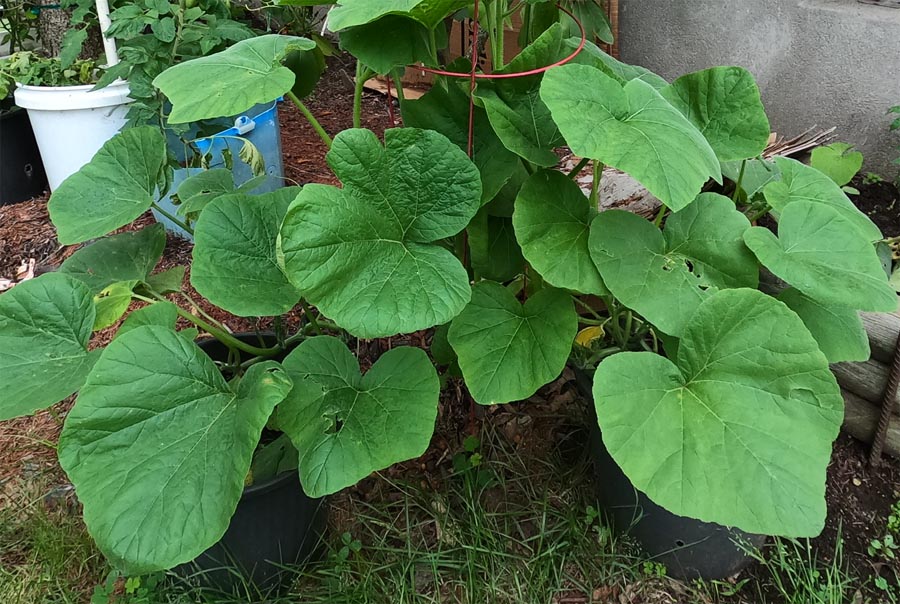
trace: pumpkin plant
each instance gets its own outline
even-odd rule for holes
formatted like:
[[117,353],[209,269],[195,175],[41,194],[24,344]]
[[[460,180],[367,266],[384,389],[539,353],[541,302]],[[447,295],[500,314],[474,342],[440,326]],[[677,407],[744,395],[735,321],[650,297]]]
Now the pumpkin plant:
[[[192,559],[222,535],[237,504],[264,426],[281,431],[294,444],[302,486],[312,497],[334,493],[374,471],[423,453],[433,430],[441,381],[423,350],[399,346],[382,355],[364,375],[347,344],[353,338],[378,338],[434,328],[433,354],[461,375],[475,401],[487,406],[525,399],[560,375],[567,362],[595,369],[594,394],[598,420],[610,453],[638,488],[672,512],[760,533],[808,537],[823,527],[825,468],[842,419],[842,399],[827,362],[866,357],[867,345],[857,310],[893,310],[898,302],[873,246],[883,237],[828,176],[791,159],[762,160],[770,128],[752,75],[738,67],[716,67],[669,82],[643,69],[621,63],[572,34],[567,23],[552,20],[530,29],[531,41],[509,63],[497,56],[494,71],[529,76],[480,81],[473,93],[470,78],[439,77],[428,95],[401,103],[405,127],[387,130],[382,141],[365,129],[349,129],[331,139],[327,161],[343,186],[311,184],[258,196],[200,188],[190,280],[207,301],[238,316],[278,316],[299,305],[304,311],[299,332],[278,335],[278,346],[251,345],[235,338],[202,311],[190,312],[172,304],[167,295],[181,296],[182,268],[154,274],[166,240],[159,227],[109,236],[145,212],[171,177],[162,134],[149,126],[123,131],[54,193],[49,208],[63,244],[102,238],[75,253],[58,272],[25,283],[0,296],[0,371],[12,387],[0,405],[2,419],[32,412],[79,390],[59,443],[60,460],[76,487],[89,529],[109,559],[135,574],[166,568]],[[288,52],[312,49],[311,41],[266,35],[167,70],[153,82],[172,102],[172,123],[231,115],[291,91],[296,79],[281,63]],[[362,70],[392,72],[423,42],[430,63],[437,65],[445,19],[469,2],[341,0],[329,16],[330,27],[351,32],[341,43],[359,56]],[[605,165],[628,172],[661,200],[660,212],[653,222],[623,211],[598,212],[599,187]],[[193,343],[196,331],[174,329],[179,315],[235,351],[230,360],[216,364]],[[130,315],[104,351],[88,350],[92,330],[114,323],[135,298],[148,304]],[[417,32],[412,37],[380,37],[381,50],[370,44],[372,23]],[[564,144],[583,159],[570,174],[558,170],[555,149]],[[762,267],[791,286],[774,295],[759,290]],[[583,193],[573,178],[590,164],[595,178],[589,194]],[[773,231],[753,223],[768,213],[778,225]],[[577,54],[567,65],[535,72]]]

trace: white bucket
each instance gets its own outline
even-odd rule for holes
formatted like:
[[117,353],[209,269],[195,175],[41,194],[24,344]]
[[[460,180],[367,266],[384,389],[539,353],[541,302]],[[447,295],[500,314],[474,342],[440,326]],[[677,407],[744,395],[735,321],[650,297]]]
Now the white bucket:
[[131,102],[127,81],[118,81],[103,89],[92,91],[93,85],[60,87],[52,87],[20,85],[14,92],[16,105],[27,110],[47,175],[51,191],[56,189],[65,179],[90,161],[104,143],[113,137],[126,123],[127,104]]

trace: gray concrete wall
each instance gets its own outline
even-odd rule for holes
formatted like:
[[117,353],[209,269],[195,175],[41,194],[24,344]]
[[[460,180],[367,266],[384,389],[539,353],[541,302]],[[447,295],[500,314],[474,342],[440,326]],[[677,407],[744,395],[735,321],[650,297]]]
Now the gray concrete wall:
[[855,0],[620,0],[620,44],[622,60],[649,68],[670,80],[689,72],[717,65],[736,64],[750,69],[758,79],[774,130],[785,135],[798,134],[811,126],[838,127],[837,138],[857,145],[866,157],[866,168],[891,178],[899,171],[890,162],[899,155],[900,133],[889,133],[890,118],[886,114],[888,108],[900,104],[900,10],[860,3]]

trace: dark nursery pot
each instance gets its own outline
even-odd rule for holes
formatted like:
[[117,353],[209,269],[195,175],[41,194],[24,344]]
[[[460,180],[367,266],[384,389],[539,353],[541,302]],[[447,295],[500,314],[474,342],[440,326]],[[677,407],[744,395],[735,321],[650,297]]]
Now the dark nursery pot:
[[589,426],[591,451],[600,485],[598,498],[615,530],[632,536],[654,560],[666,566],[668,576],[683,580],[703,579],[710,580],[727,578],[747,567],[754,560],[746,551],[762,547],[766,540],[765,536],[749,534],[739,530],[676,515],[659,506],[643,493],[636,489],[608,452],[603,442],[594,407],[592,391],[593,375],[587,371],[576,369],[576,384],[579,392],[589,404]]
[[4,101],[0,106],[0,205],[14,204],[42,194],[47,186],[47,179],[29,119],[26,111],[15,107],[10,102]]
[[[197,579],[201,585],[227,593],[240,589],[243,594],[248,583],[260,591],[269,591],[282,586],[292,575],[282,567],[308,560],[316,550],[325,524],[325,510],[324,499],[312,499],[302,490],[297,470],[280,474],[268,481],[245,488],[234,515],[223,538],[194,560],[175,569],[176,574],[188,579]],[[213,360],[226,360],[228,349],[216,340],[206,340],[197,343]],[[277,342],[272,334],[234,334],[238,339],[256,346],[273,346]],[[282,361],[286,353],[273,360]]]

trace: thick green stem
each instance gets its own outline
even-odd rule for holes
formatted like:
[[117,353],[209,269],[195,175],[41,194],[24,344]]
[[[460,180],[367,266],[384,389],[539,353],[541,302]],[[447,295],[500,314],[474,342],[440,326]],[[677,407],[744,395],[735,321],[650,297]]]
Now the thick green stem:
[[[440,60],[438,56],[437,40],[436,35],[436,29],[432,27],[429,31],[429,50],[432,63],[431,67],[435,67],[435,68],[440,66]],[[437,25],[442,27],[444,25]]]
[[667,210],[667,206],[665,204],[661,204],[658,214],[654,221],[655,226],[660,227],[662,223],[664,217]]
[[505,66],[504,57],[504,38],[505,34],[504,21],[504,0],[495,0],[491,13],[491,26],[489,30],[491,40],[493,72],[497,72]]
[[732,200],[736,204],[738,203],[739,195],[742,189],[743,179],[744,179],[747,162],[746,160],[742,160],[741,166],[737,182],[735,184],[735,189]]
[[[242,342],[223,329],[216,327],[210,323],[194,315],[175,304],[176,313],[181,317],[189,321],[224,344],[230,349],[236,349],[257,356],[270,356],[280,351],[280,347],[266,348],[260,348]],[[133,293],[133,298],[150,303],[155,303],[168,301],[163,297],[156,294],[155,298],[150,298]]]
[[300,305],[304,312],[304,315],[309,321],[318,334],[321,335],[323,332],[319,324],[317,319],[306,302],[301,299],[300,301]]
[[583,158],[585,159],[580,160],[578,164],[574,167],[570,173],[568,174],[569,178],[574,180],[583,169],[592,161],[588,158]]
[[365,84],[371,76],[371,72],[361,63],[357,61],[356,72],[356,77],[354,97],[353,122],[355,128],[361,128],[362,98]]
[[194,230],[188,224],[167,211],[161,207],[155,202],[153,202],[151,207],[173,223],[191,235],[194,235]]
[[599,208],[599,189],[602,179],[604,164],[595,159],[593,162],[593,175],[590,200],[591,207],[597,209]]
[[334,142],[325,130],[320,123],[299,98],[292,92],[288,92],[287,96],[301,112],[324,143],[329,150]]

